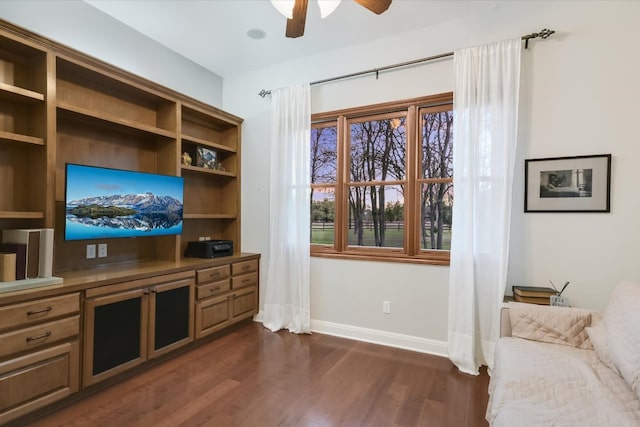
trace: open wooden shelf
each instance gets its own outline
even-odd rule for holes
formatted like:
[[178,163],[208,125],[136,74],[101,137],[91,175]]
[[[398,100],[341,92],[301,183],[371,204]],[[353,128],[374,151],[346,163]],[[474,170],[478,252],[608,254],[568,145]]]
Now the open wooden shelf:
[[95,120],[103,123],[117,126],[126,131],[133,131],[145,133],[151,135],[155,135],[173,139],[176,138],[176,133],[174,132],[136,122],[123,118],[112,115],[102,113],[69,104],[58,102],[57,108],[61,111],[62,116],[70,118],[74,118],[80,120]]
[[43,219],[45,215],[44,216],[44,212],[17,211],[0,211],[0,218],[3,219]]
[[218,214],[208,213],[192,214],[184,213],[183,216],[186,219],[233,219],[237,218],[237,215],[231,214]]
[[21,143],[39,145],[45,145],[45,142],[43,138],[36,137],[32,136],[18,134],[10,132],[2,131],[0,129],[0,142],[17,143]]
[[239,148],[239,127],[242,121],[233,117],[225,118],[224,114],[208,113],[201,108],[194,106],[182,104],[181,111],[182,124],[181,129],[183,142],[187,142],[215,148],[230,153],[236,153]]
[[236,153],[236,149],[202,139],[194,137],[182,135],[182,139],[183,143],[186,142],[204,146],[216,149],[225,152],[232,153]]
[[184,171],[188,171],[198,173],[216,175],[224,177],[235,178],[236,174],[231,172],[213,169],[211,169],[195,166],[185,165],[181,165],[181,169]]
[[11,102],[30,104],[33,103],[43,102],[45,98],[43,94],[41,93],[26,89],[16,86],[5,83],[0,82],[0,99]]

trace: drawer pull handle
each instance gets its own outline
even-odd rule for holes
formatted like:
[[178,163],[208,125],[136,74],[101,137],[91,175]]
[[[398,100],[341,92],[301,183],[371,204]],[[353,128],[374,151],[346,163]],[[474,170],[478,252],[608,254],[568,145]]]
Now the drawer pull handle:
[[250,266],[248,265],[246,265],[242,267],[242,271],[246,271],[250,269]]
[[248,283],[252,281],[252,279],[243,279],[242,282],[243,284]]
[[52,333],[50,331],[41,335],[33,337],[27,337],[26,340],[28,342],[37,341],[35,340],[45,339],[51,336]]
[[220,273],[218,272],[214,273],[211,273],[210,276],[212,278],[216,278],[220,276]]
[[52,307],[50,306],[45,307],[47,308],[36,310],[31,310],[27,312],[28,317],[29,316],[37,314],[46,313],[51,311],[52,309]]
[[218,287],[217,287],[210,289],[210,292],[214,292],[220,289],[219,285]]

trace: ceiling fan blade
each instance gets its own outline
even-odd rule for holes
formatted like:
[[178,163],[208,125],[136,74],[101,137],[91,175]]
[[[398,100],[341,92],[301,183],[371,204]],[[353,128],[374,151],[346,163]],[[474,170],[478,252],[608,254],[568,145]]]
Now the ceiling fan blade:
[[293,10],[293,15],[292,19],[287,19],[286,33],[286,37],[291,38],[296,38],[302,36],[304,33],[306,17],[307,10],[308,0],[296,0]]
[[387,10],[391,4],[393,0],[353,0],[362,6],[375,13],[379,15]]

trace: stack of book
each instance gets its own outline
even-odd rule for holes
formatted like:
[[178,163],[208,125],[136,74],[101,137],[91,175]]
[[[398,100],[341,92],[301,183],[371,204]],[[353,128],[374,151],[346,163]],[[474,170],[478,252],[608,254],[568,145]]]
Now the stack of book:
[[546,287],[512,286],[514,301],[518,302],[538,304],[541,305],[550,305],[550,296],[558,294],[558,291],[552,288]]
[[[27,279],[44,278],[52,277],[53,249],[54,229],[6,229],[2,231],[2,240],[0,244],[0,253],[3,253],[2,260],[3,267],[1,270],[0,281],[11,281]],[[11,268],[4,268],[9,261],[15,263],[15,269]],[[10,257],[6,256],[8,253]]]

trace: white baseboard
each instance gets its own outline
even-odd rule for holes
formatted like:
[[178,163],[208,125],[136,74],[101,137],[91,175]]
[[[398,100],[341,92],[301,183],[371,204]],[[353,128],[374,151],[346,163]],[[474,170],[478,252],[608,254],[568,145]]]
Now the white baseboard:
[[[442,341],[433,340],[419,337],[384,331],[330,322],[311,319],[311,330],[314,332],[382,345],[435,355],[443,357],[448,357],[447,343]],[[254,317],[254,321],[262,322],[262,312],[260,312]]]

